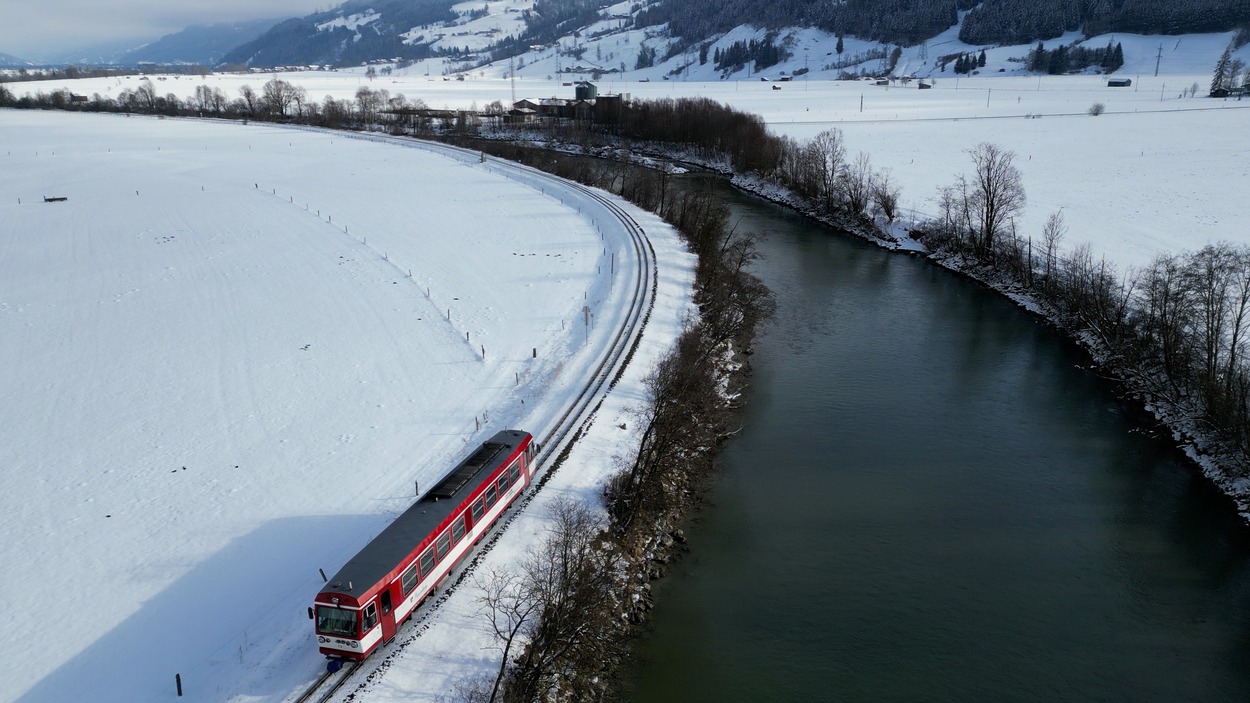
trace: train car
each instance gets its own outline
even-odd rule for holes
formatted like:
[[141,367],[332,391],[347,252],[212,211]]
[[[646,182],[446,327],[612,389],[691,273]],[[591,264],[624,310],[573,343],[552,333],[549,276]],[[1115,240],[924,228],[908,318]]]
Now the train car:
[[330,659],[332,669],[344,660],[362,660],[394,638],[398,627],[460,562],[532,480],[537,446],[529,432],[504,430],[484,443],[351,559],[322,588],[308,614],[314,621],[319,651]]

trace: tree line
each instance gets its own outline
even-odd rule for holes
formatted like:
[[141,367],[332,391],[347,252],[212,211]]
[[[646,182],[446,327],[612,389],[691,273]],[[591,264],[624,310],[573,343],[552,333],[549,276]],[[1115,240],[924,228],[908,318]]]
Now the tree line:
[[[1130,390],[1193,421],[1194,425],[1229,451],[1223,461],[1243,466],[1250,462],[1250,366],[1247,362],[1247,328],[1250,324],[1250,248],[1217,243],[1193,252],[1160,255],[1151,265],[1138,272],[1119,272],[1111,262],[1095,258],[1087,244],[1064,251],[1061,245],[1068,228],[1061,213],[1052,213],[1041,233],[1020,232],[1016,223],[1028,200],[1013,152],[985,143],[968,151],[972,169],[938,192],[939,215],[915,233],[940,258],[955,257],[1006,286],[1026,291],[1050,307],[1059,323],[1079,338],[1096,340],[1097,352]],[[609,128],[616,138],[646,143],[787,188],[798,197],[801,208],[857,231],[875,230],[870,218],[895,219],[901,195],[888,170],[874,168],[865,152],[852,156],[841,131],[834,128],[803,141],[772,135],[758,117],[702,98],[645,101],[620,124]]]
[[1077,41],[1067,45],[1061,45],[1052,50],[1047,50],[1043,42],[1039,41],[1037,46],[1031,50],[1026,60],[1029,70],[1052,75],[1062,75],[1072,71],[1078,71],[1091,66],[1097,66],[1105,73],[1111,73],[1122,67],[1124,63],[1123,47],[1120,42],[1109,42],[1105,48],[1092,48],[1080,46]]
[[1063,252],[1060,245],[1068,229],[1061,212],[1052,213],[1037,237],[1018,231],[1015,220],[1025,206],[1026,196],[1014,153],[988,143],[969,149],[973,170],[939,192],[940,216],[918,229],[917,236],[940,257],[957,257],[987,277],[1026,292],[1048,305],[1063,326],[1076,336],[1094,340],[1095,351],[1132,391],[1175,418],[1183,417],[1203,435],[1219,442],[1226,460],[1245,467],[1250,454],[1250,247],[1225,243],[1207,245],[1198,251],[1161,254],[1139,272],[1121,272],[1104,259],[1095,259],[1087,243]]
[[849,35],[877,42],[915,46],[956,24],[958,11],[967,11],[960,32],[960,41],[975,45],[1011,45],[1053,39],[1069,31],[1082,31],[1086,37],[1117,32],[1152,34],[1177,34],[1225,31],[1250,23],[1250,6],[1242,0],[845,0],[841,2],[815,3],[798,0],[722,0],[714,12],[707,12],[705,4],[694,0],[673,0],[648,6],[633,18],[637,28],[666,25],[683,48],[743,25],[774,29],[809,25],[839,36]]
[[238,87],[236,95],[229,95],[219,88],[203,84],[196,86],[191,97],[184,100],[172,93],[162,95],[152,80],[144,77],[132,87],[125,88],[114,98],[101,96],[97,93],[80,101],[67,89],[16,96],[4,85],[0,83],[0,107],[36,109],[47,108],[83,111],[243,119],[300,123],[331,128],[368,129],[388,126],[400,120],[399,116],[425,110],[427,106],[423,100],[406,98],[402,93],[393,95],[385,89],[361,86],[351,99],[337,99],[327,95],[320,101],[311,98],[303,87],[279,78],[271,78],[257,90],[248,83]]
[[[741,70],[746,64],[752,63],[756,71],[773,66],[789,58],[790,53],[775,43],[775,34],[770,34],[762,40],[736,41],[724,49],[716,48],[713,54],[714,67],[718,70],[729,73]],[[706,50],[702,53],[706,56]]]
[[960,29],[960,40],[972,44],[1019,44],[1058,37],[1066,32],[1081,30],[1086,37],[1117,32],[1152,34],[1178,34],[1226,31],[1250,20],[1250,7],[1242,0],[985,0],[969,10]]

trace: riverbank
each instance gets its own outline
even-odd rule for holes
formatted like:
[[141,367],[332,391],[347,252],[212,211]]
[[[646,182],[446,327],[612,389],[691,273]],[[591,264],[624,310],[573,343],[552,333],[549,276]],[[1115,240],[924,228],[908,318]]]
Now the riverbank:
[[919,256],[948,271],[968,278],[1002,295],[1033,315],[1049,324],[1086,350],[1094,364],[1122,388],[1124,397],[1132,400],[1160,426],[1166,428],[1176,445],[1192,463],[1194,469],[1227,497],[1245,526],[1250,528],[1250,469],[1245,458],[1225,448],[1225,441],[1202,428],[1194,419],[1194,408],[1169,401],[1152,392],[1146,380],[1155,381],[1148,371],[1122,366],[1103,339],[1089,330],[1074,326],[1067,316],[1002,271],[973,261],[966,257],[932,250],[913,235],[924,224],[919,222],[886,222],[864,218],[854,220],[833,218],[822,215],[800,198],[782,188],[755,177],[721,170],[736,187],[777,204],[788,207],[821,224],[838,229],[888,250]]

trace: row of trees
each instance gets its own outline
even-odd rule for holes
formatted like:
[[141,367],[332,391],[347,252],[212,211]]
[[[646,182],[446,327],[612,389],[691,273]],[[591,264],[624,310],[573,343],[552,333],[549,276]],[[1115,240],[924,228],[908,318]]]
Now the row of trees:
[[[985,67],[987,58],[984,49],[976,56],[969,54],[959,54],[955,60],[953,70],[957,74],[969,74],[978,69]],[[944,61],[942,67],[944,71],[946,63]]]
[[965,16],[960,32],[960,40],[972,44],[1018,44],[1057,37],[1068,31],[1083,30],[1086,37],[1116,32],[1129,32],[1147,34],[1178,34],[1226,31],[1250,20],[1250,7],[1242,0],[987,0],[979,3]]
[[762,40],[737,41],[724,49],[716,48],[713,55],[714,68],[731,73],[740,70],[749,63],[753,63],[755,70],[761,70],[775,65],[789,58],[789,52],[775,43],[775,36],[770,34]]
[[625,560],[603,540],[604,525],[586,504],[565,498],[553,502],[548,515],[548,534],[542,542],[522,559],[519,570],[495,570],[474,578],[481,592],[478,599],[502,657],[494,675],[477,677],[461,683],[453,699],[467,703],[502,701],[526,703],[548,700],[556,693],[571,700],[595,700],[603,689],[593,679],[604,672],[604,664],[623,655],[627,636],[617,622],[624,610],[619,604],[618,585],[624,577]]
[[965,257],[1049,302],[1067,328],[1097,338],[1109,364],[1138,392],[1188,418],[1201,432],[1224,442],[1242,463],[1250,458],[1250,249],[1224,243],[1209,245],[1196,252],[1160,255],[1140,272],[1121,274],[1106,260],[1095,260],[1087,244],[1065,253],[1059,248],[1067,229],[1062,213],[1052,213],[1038,239],[1019,233],[1014,222],[1027,202],[1021,176],[1014,164],[1015,154],[991,144],[981,144],[969,151],[974,170],[940,191],[941,217],[923,227],[923,240],[937,251]]
[[1104,73],[1112,73],[1124,65],[1124,56],[1121,43],[1117,42],[1113,45],[1110,41],[1105,48],[1089,48],[1080,46],[1075,42],[1070,45],[1061,45],[1053,50],[1046,50],[1044,43],[1040,42],[1028,55],[1027,64],[1030,70],[1055,75],[1059,75],[1097,65]]
[[1175,34],[1226,31],[1250,22],[1250,6],[1240,0],[848,0],[829,3],[723,0],[713,13],[697,2],[668,2],[650,6],[634,18],[637,28],[666,25],[679,42],[696,43],[744,24],[759,27],[814,26],[839,36],[847,35],[906,46],[919,44],[956,24],[958,11],[968,10],[960,29],[960,40],[971,45],[1011,45],[1055,38],[1069,31],[1083,30],[1086,37],[1117,32],[1152,34]]
[[196,86],[192,96],[184,101],[174,94],[160,95],[151,80],[144,78],[133,88],[123,89],[115,99],[94,95],[84,102],[76,101],[68,89],[18,97],[0,83],[0,106],[23,108],[46,107],[101,112],[116,112],[173,116],[203,116],[233,119],[249,119],[303,123],[334,128],[399,127],[402,117],[427,108],[423,100],[407,98],[402,94],[391,95],[386,89],[358,88],[353,99],[336,99],[328,95],[319,102],[309,98],[305,88],[275,77],[268,81],[258,90],[247,84],[240,87],[237,96],[231,97],[219,88],[203,84]]

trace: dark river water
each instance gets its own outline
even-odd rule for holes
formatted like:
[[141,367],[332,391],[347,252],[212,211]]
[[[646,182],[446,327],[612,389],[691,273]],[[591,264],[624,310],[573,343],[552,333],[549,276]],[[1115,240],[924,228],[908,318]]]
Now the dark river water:
[[766,233],[758,273],[776,294],[780,311],[756,345],[754,387],[743,430],[723,452],[723,474],[689,533],[691,552],[658,584],[653,630],[644,641],[631,695],[635,703],[773,701],[1250,701],[1250,546],[1230,510],[1163,441],[1144,436],[1076,349],[1005,300],[923,262],[838,236],[777,207],[727,190],[745,229]]

